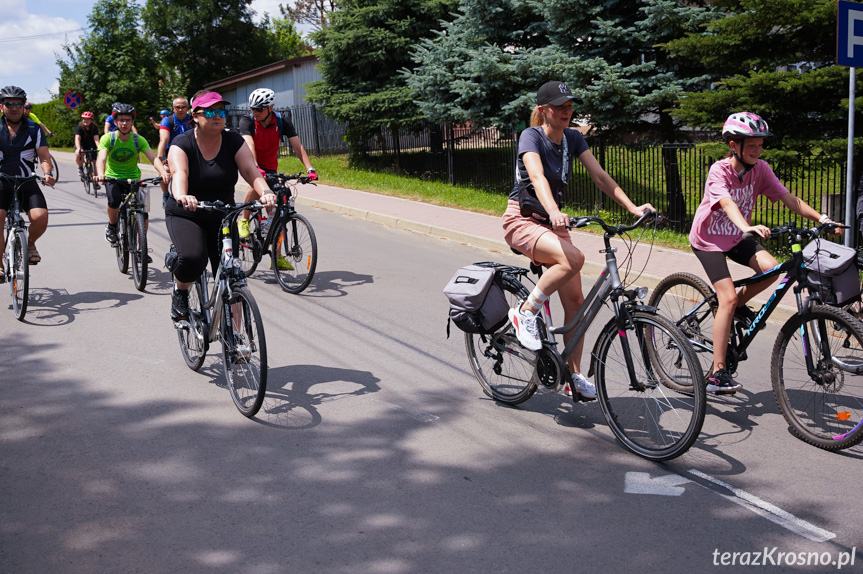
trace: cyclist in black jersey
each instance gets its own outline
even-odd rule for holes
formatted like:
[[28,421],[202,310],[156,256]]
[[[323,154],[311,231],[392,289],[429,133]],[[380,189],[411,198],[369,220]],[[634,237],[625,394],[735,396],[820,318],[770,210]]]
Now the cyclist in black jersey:
[[[27,96],[24,90],[16,86],[7,86],[0,89],[0,100],[3,114],[0,120],[0,172],[8,175],[21,176],[30,176],[33,172],[35,160],[38,159],[45,174],[44,178],[46,185],[53,186],[56,181],[53,173],[47,144],[40,128],[33,122],[24,117],[24,107]],[[41,262],[41,257],[36,248],[36,242],[46,231],[48,223],[48,210],[44,195],[34,180],[22,185],[22,206],[27,212],[30,223],[28,238],[28,260],[31,265]],[[8,210],[11,205],[13,190],[12,186],[0,180],[0,221],[5,220]],[[0,253],[5,249],[5,239],[0,232]]]

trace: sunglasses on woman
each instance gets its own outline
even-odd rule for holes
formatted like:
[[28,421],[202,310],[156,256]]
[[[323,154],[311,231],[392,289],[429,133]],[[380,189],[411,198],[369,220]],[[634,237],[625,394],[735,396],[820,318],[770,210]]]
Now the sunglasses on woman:
[[205,109],[200,112],[207,118],[213,118],[216,116],[223,118],[225,118],[228,112],[224,109]]

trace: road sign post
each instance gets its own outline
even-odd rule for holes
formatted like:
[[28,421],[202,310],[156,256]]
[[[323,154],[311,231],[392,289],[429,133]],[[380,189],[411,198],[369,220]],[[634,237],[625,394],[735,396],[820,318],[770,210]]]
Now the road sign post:
[[[842,66],[849,66],[849,108],[846,180],[846,209],[845,224],[854,229],[855,215],[854,210],[856,202],[853,196],[855,186],[853,154],[854,147],[856,80],[856,68],[863,65],[863,4],[846,0],[838,0],[837,34],[837,63]],[[854,245],[857,234],[856,230],[845,234],[845,245],[850,246]]]

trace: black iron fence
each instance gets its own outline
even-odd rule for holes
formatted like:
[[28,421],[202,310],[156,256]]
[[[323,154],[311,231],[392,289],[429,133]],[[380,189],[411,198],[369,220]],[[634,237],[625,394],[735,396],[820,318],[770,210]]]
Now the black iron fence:
[[[424,124],[401,129],[397,140],[386,130],[368,142],[365,163],[371,168],[398,172],[426,180],[435,180],[506,194],[513,188],[518,132],[493,128],[439,126]],[[688,143],[666,143],[611,145],[589,137],[590,149],[599,162],[637,204],[650,203],[668,216],[672,226],[679,231],[687,231],[701,199],[709,166],[717,159],[709,156],[704,149]],[[826,156],[798,157],[770,162],[773,170],[786,187],[815,209],[827,213],[836,221],[844,221],[845,195],[845,161]],[[348,154],[344,125],[328,119],[313,105],[279,110],[292,120],[302,142],[311,155]],[[623,209],[597,188],[580,162],[575,162],[574,175],[564,199],[566,205],[582,214],[624,215]],[[756,204],[752,222],[773,226],[789,221],[806,224],[781,203],[773,204],[762,196]],[[235,109],[230,111],[229,125],[236,126],[239,117],[250,110]],[[287,155],[293,152],[283,141],[282,154]]]

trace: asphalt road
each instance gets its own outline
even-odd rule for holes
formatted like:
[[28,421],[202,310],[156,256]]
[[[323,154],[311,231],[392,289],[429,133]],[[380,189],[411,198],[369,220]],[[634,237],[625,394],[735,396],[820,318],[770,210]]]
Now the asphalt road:
[[745,390],[732,398],[711,398],[702,436],[690,452],[671,463],[653,464],[628,453],[612,438],[597,404],[576,405],[564,396],[538,395],[517,408],[502,407],[485,396],[469,370],[460,333],[446,340],[446,302],[440,290],[459,265],[492,259],[522,264],[520,259],[312,208],[300,208],[316,229],[321,256],[312,286],[301,297],[283,293],[265,268],[249,281],[264,315],[270,362],[268,396],[260,415],[251,421],[237,413],[225,388],[217,346],[199,374],[185,368],[169,316],[170,277],[160,263],[169,243],[160,206],[154,197],[149,238],[155,261],[146,294],[135,291],[130,275],[120,275],[104,237],[105,199],[86,196],[65,162],[65,176],[48,196],[52,223],[39,246],[44,261],[31,270],[31,307],[23,324],[14,320],[3,285],[0,302],[0,573],[451,573],[760,571],[828,572],[845,562],[841,571],[863,572],[863,502],[859,496],[863,447],[835,455],[808,446],[791,435],[772,398],[768,358],[779,327],[770,325],[739,372]]

